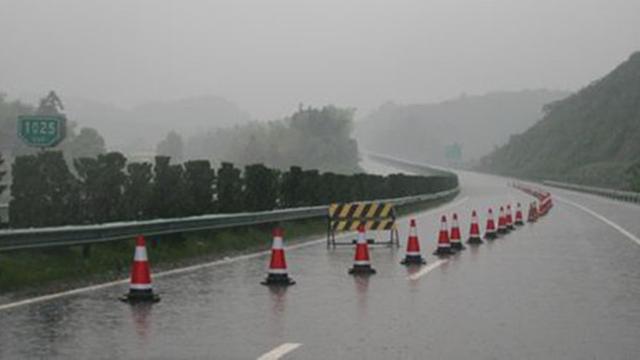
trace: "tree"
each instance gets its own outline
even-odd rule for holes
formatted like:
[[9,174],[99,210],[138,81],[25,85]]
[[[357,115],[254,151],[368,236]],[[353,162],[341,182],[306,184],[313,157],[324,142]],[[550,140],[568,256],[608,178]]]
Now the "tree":
[[212,168],[208,160],[196,160],[185,162],[184,165],[185,191],[187,196],[188,206],[188,211],[189,215],[199,215],[208,213],[213,210],[213,203],[215,172]]
[[320,204],[321,200],[319,191],[322,186],[321,181],[321,177],[318,170],[307,170],[302,172],[300,190],[302,201],[305,206],[314,205]]
[[285,208],[303,206],[302,181],[302,169],[297,166],[292,166],[289,171],[285,172],[282,176],[282,180],[280,188],[281,206]]
[[252,122],[242,125],[199,134],[189,139],[189,147],[207,148],[209,154],[216,154],[219,158],[244,166],[261,162],[266,166],[287,169],[291,166],[302,166],[327,171],[327,170],[344,173],[360,172],[357,142],[351,137],[354,110],[350,109],[343,109],[332,106],[317,108],[300,109],[291,116],[283,120],[268,122]]
[[632,191],[640,192],[640,162],[638,162],[628,168],[626,172],[629,180],[629,186]]
[[10,159],[15,156],[19,155],[23,155],[31,153],[35,153],[35,149],[27,147],[17,136],[17,116],[31,114],[36,110],[32,106],[16,101],[7,101],[5,93],[0,93],[0,151],[2,152]]
[[230,213],[237,212],[242,210],[242,184],[240,174],[240,170],[236,168],[231,163],[223,162],[220,169],[218,170],[217,185],[217,206],[220,213]]
[[261,164],[245,166],[244,179],[245,186],[244,191],[244,210],[249,211],[257,211],[270,210],[275,208],[276,204],[278,189],[278,176],[276,171],[268,168]]
[[359,159],[357,143],[351,137],[354,109],[343,109],[332,106],[326,106],[320,109],[309,108],[305,110],[301,108],[288,119],[292,134],[291,138],[293,142],[289,154],[294,164],[303,164],[307,167],[322,170],[331,170],[343,173],[353,173],[359,171]]
[[152,164],[146,163],[131,163],[127,165],[127,177],[124,185],[123,198],[123,211],[124,215],[127,220],[138,220],[145,219],[150,217],[150,205],[152,190],[152,179],[153,181]]
[[44,98],[40,99],[39,106],[37,110],[37,114],[42,115],[57,115],[61,114],[64,109],[62,102],[55,92],[55,91],[51,90],[48,95]]
[[83,157],[95,157],[106,152],[105,147],[105,140],[98,132],[98,131],[92,128],[83,127],[80,130],[79,134],[71,137],[64,145],[64,149],[68,157],[72,159]]
[[175,163],[179,163],[183,160],[184,148],[183,141],[180,135],[175,132],[176,131],[172,131],[167,134],[166,138],[158,143],[156,149],[156,155],[161,156],[165,156],[170,157]]
[[11,187],[12,200],[10,202],[10,223],[12,227],[43,226],[57,226],[77,223],[80,209],[78,192],[79,188],[77,179],[72,175],[64,159],[62,152],[58,151],[46,151],[33,155],[17,156],[12,166],[12,173],[13,179]]
[[120,220],[124,218],[122,205],[124,188],[127,176],[124,172],[126,162],[126,158],[121,153],[115,152],[105,154],[101,154],[94,158],[82,158],[74,160],[74,165],[80,178],[82,199],[82,203],[86,216],[85,221],[92,223],[101,223]]
[[170,218],[184,216],[186,215],[186,195],[183,174],[184,171],[182,165],[170,165],[170,158],[166,156],[156,156],[155,160],[153,189],[150,204],[150,208],[153,215],[160,218]]
[[2,183],[2,180],[6,174],[6,171],[2,170],[3,169],[3,165],[5,161],[2,155],[2,153],[0,153],[0,196],[6,190],[7,186]]

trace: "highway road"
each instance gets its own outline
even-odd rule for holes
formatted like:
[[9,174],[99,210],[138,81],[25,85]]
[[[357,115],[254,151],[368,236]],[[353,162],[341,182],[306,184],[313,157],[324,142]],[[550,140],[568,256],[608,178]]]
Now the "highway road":
[[554,196],[555,208],[537,223],[529,224],[503,238],[468,249],[444,262],[431,255],[435,247],[441,214],[459,213],[463,235],[467,234],[471,209],[480,210],[482,229],[487,208],[518,201],[526,204],[533,198],[508,186],[505,178],[461,172],[462,193],[450,203],[415,215],[423,252],[427,255],[427,267],[412,270],[400,265],[408,229],[408,217],[400,219],[401,249],[372,248],[372,265],[379,273],[368,278],[355,278],[347,274],[354,252],[350,246],[327,250],[323,238],[287,250],[290,274],[298,284],[278,292],[261,285],[269,255],[257,254],[154,278],[154,285],[163,298],[157,305],[132,307],[115,300],[128,289],[124,284],[0,310],[0,359],[27,358],[80,359],[141,358],[166,359],[580,359],[637,359],[640,352],[640,237],[640,207],[548,187]]

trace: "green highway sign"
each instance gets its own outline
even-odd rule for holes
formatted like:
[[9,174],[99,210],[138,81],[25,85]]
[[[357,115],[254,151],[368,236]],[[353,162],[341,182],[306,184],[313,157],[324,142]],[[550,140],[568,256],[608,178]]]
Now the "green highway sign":
[[45,148],[46,147],[52,147],[60,143],[66,137],[66,117],[59,115],[31,115],[27,116],[18,116],[18,136],[29,146]]

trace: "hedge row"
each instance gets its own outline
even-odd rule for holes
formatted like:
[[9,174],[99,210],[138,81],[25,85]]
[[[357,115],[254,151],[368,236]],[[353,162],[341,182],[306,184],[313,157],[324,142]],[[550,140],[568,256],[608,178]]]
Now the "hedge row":
[[68,166],[61,152],[48,151],[32,155],[17,157],[13,163],[10,210],[10,226],[15,228],[100,223],[118,221],[179,217],[212,213],[229,213],[247,211],[256,211],[354,201],[399,197],[443,191],[457,186],[457,178],[442,176],[414,176],[399,174],[385,176],[365,174],[346,175],[308,170],[295,166],[286,171],[271,169],[259,164],[246,166],[242,171],[230,163],[222,163],[217,172],[207,160],[188,161],[181,164],[170,164],[170,157],[158,156],[153,163],[128,163],[123,154],[115,152],[99,155],[95,158],[82,158],[74,160],[72,168]]

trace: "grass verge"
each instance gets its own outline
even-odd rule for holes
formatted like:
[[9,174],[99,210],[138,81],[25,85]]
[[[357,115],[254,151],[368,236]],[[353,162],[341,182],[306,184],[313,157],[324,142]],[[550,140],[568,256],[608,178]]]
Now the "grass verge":
[[[27,250],[0,253],[0,294],[11,299],[30,297],[123,278],[128,276],[133,254],[134,244],[133,239],[128,241],[118,241],[91,245],[87,254],[82,246]],[[231,256],[268,249],[272,241],[270,231],[275,224],[263,224],[254,226],[151,237],[147,242],[147,249],[154,271],[172,269]],[[326,229],[326,219],[314,219],[286,222],[279,224],[286,230],[285,237],[288,244],[304,241],[325,233]],[[434,207],[451,199],[445,199],[435,202],[427,202],[398,208],[398,215],[404,215]]]

